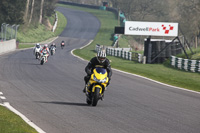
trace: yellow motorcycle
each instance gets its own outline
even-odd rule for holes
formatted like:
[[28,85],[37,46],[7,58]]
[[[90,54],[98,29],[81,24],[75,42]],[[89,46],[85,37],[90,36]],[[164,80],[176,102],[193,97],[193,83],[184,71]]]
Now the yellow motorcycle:
[[90,79],[87,85],[86,86],[86,94],[87,98],[86,101],[88,105],[96,106],[98,102],[99,99],[103,100],[104,94],[104,92],[106,88],[107,84],[109,80],[108,75],[106,69],[99,67],[98,67],[94,69]]

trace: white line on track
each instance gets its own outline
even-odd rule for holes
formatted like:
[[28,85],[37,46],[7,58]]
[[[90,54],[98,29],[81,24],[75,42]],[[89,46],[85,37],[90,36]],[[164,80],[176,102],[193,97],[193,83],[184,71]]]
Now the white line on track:
[[0,91],[0,95],[3,95],[2,91],[1,93]]
[[6,98],[4,96],[0,96],[0,100],[1,99],[5,100]]
[[[174,88],[181,90],[182,90],[194,93],[199,94],[200,94],[200,92],[195,91],[191,90],[190,90],[183,88],[178,87],[166,84],[152,79],[145,77],[135,74],[130,73],[116,69],[112,68],[112,70],[116,70],[115,71],[130,75],[145,79],[156,83],[162,85]],[[88,61],[78,56],[73,54],[73,51],[77,49],[73,49],[71,52],[72,55],[84,61]],[[91,43],[92,43],[93,40],[91,41],[86,45],[85,46],[80,48],[81,49],[87,46]]]

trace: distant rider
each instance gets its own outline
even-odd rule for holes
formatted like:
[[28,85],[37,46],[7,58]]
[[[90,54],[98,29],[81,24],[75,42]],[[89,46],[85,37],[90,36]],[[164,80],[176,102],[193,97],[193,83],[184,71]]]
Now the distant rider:
[[[112,76],[112,72],[110,62],[106,57],[106,53],[105,50],[102,50],[98,52],[96,57],[93,57],[85,68],[85,72],[87,73],[87,76],[84,77],[85,82],[85,86],[87,84],[90,79],[92,72],[93,74],[93,69],[97,67],[101,67],[106,69],[107,71],[109,80],[107,86],[110,84],[111,76]],[[83,91],[85,94],[86,90],[86,87],[84,87]]]
[[65,41],[63,40],[60,45],[62,46],[60,47],[65,46]]
[[50,51],[54,46],[56,51],[56,44],[54,43],[52,43],[49,48]]
[[42,49],[41,49],[40,53],[42,54],[46,54],[48,55],[44,57],[47,57],[46,60],[47,61],[48,56],[49,58],[49,52],[50,54],[48,46],[46,43]]
[[39,48],[39,52],[40,51],[42,47],[41,46],[38,42],[35,46],[35,49],[34,47],[33,52],[34,56],[36,51],[35,50]]

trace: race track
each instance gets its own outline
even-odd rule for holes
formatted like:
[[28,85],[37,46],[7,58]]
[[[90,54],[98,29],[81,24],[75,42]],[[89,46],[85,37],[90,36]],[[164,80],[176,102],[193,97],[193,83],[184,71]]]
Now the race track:
[[12,106],[23,114],[47,133],[200,133],[200,94],[177,89],[161,85],[148,80],[119,72],[113,70],[113,75],[111,83],[108,89],[105,93],[105,100],[98,103],[97,107],[91,107],[86,104],[86,98],[82,91],[84,84],[83,77],[86,75],[84,71],[87,61],[83,61],[71,55],[71,50],[82,47],[94,39],[100,27],[100,23],[97,18],[88,13],[60,7],[56,9],[63,13],[67,18],[68,22],[67,26],[61,35],[55,42],[58,44],[64,39],[67,43],[66,47],[62,50],[59,45],[55,55],[51,56],[46,64],[40,65],[33,55],[32,49],[17,51],[0,56],[0,92],[3,92],[6,99],[1,102],[9,102]]

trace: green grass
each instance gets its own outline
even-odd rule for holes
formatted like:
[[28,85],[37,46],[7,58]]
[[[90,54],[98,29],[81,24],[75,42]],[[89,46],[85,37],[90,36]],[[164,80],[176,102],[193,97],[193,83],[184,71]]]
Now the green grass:
[[49,38],[54,37],[54,33],[49,30],[48,31],[44,25],[38,25],[38,27],[33,27],[33,26],[28,29],[28,30],[24,32],[25,31],[19,31],[18,35],[17,36],[17,40],[21,43],[28,43],[39,42],[45,40]]
[[[38,27],[30,26],[31,27],[27,30],[21,30],[23,29],[19,30],[19,31],[17,35],[17,42],[18,40],[21,46],[21,43],[35,43],[43,41],[53,37],[55,37],[62,33],[63,29],[66,27],[67,21],[63,14],[59,12],[57,12],[58,16],[58,24],[56,29],[55,32],[53,32],[45,27],[45,25],[38,25]],[[52,18],[53,16],[51,16],[50,19],[51,22],[53,18]],[[29,46],[30,48],[30,45]]]
[[130,46],[128,42],[128,40],[126,36],[124,35],[122,35],[119,40],[119,43],[118,44],[120,48],[129,48]]
[[37,131],[31,127],[25,122],[17,115],[12,112],[6,108],[2,106],[0,106],[0,133],[37,133]]
[[200,60],[200,52],[197,53],[193,55],[192,54],[192,59],[196,60]]
[[[191,54],[193,53],[189,50],[186,50],[187,54],[188,54],[190,59],[195,60],[200,60],[200,48],[194,49],[196,48],[192,48],[192,50],[194,54]],[[185,54],[182,54],[181,57],[186,58]]]
[[48,18],[50,23],[52,24],[50,25],[54,25],[55,19],[55,14],[53,14]]
[[[132,73],[147,77],[164,83],[196,91],[200,91],[200,84],[199,80],[200,78],[200,74],[198,73],[187,72],[180,70],[178,70],[174,68],[169,65],[169,62],[164,64],[142,64],[131,61],[125,60],[120,58],[109,56],[107,57],[111,60],[111,64],[112,68],[120,69],[121,70]],[[85,11],[91,13],[99,19],[101,23],[101,27],[98,34],[97,35],[92,43],[88,46],[83,49],[78,49],[74,51],[74,54],[79,56],[87,60],[89,60],[96,55],[95,51],[94,51],[96,43],[97,44],[106,45],[111,46],[112,44],[112,38],[111,40],[114,31],[114,27],[117,26],[117,19],[116,19],[114,14],[110,12],[85,8],[73,6],[65,6],[65,7],[77,9]],[[121,42],[125,41],[127,40],[121,40],[123,41]]]
[[21,49],[33,47],[36,45],[30,44],[19,44],[18,49]]

